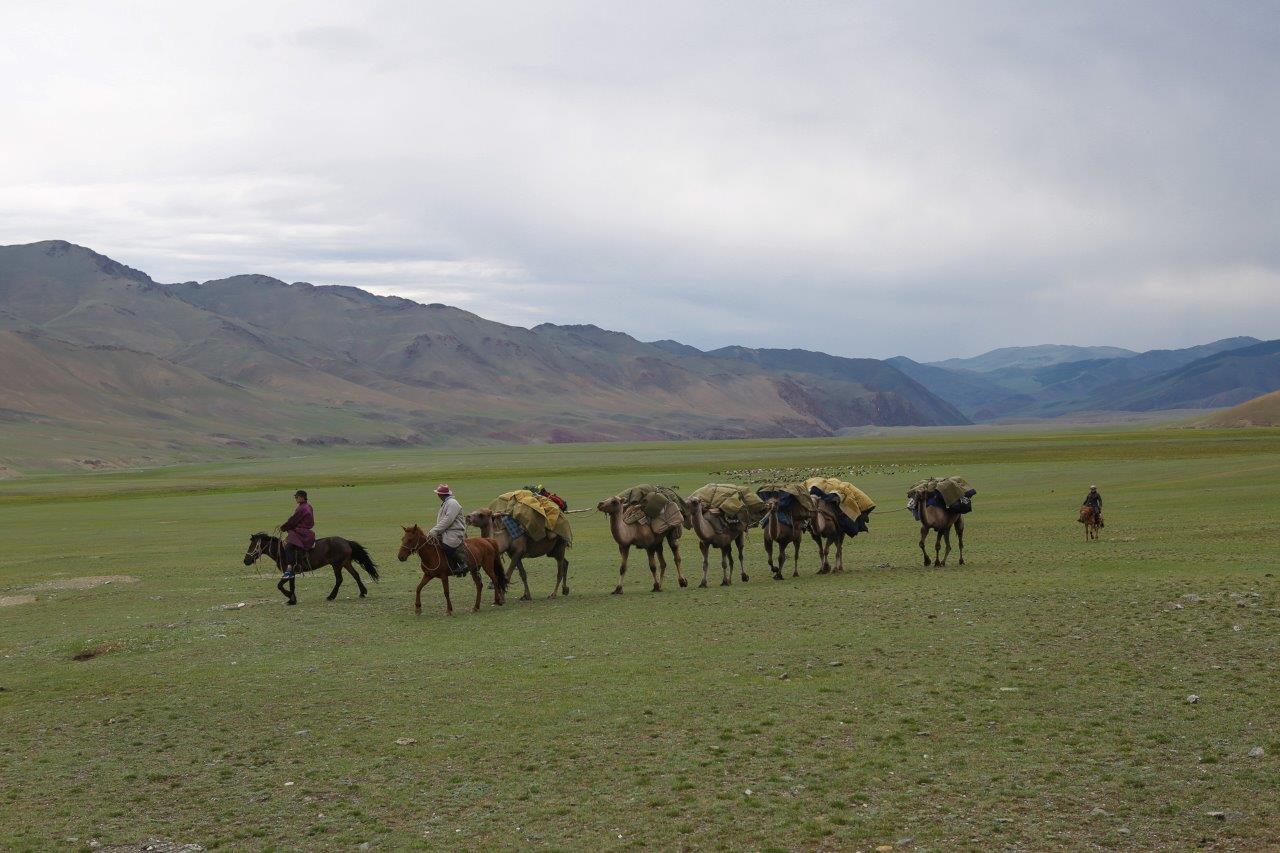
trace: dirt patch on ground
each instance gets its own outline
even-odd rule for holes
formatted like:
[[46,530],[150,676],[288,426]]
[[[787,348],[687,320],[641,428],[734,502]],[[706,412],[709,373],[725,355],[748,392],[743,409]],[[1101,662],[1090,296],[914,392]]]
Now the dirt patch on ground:
[[38,599],[33,595],[17,595],[13,596],[0,596],[0,608],[33,603]]
[[34,585],[28,588],[34,591],[81,590],[89,589],[108,584],[129,584],[138,582],[138,578],[126,575],[114,575],[112,576],[90,576],[53,580]]
[[113,643],[100,643],[100,644],[84,649],[73,656],[72,659],[76,661],[88,661],[118,649],[118,645]]

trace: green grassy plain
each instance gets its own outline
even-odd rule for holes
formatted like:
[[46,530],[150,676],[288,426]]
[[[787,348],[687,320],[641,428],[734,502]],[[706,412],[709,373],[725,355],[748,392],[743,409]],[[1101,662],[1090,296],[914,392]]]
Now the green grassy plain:
[[[1280,611],[1274,551],[1280,516],[1280,430],[1220,431],[1144,428],[1023,433],[962,431],[830,440],[329,452],[132,472],[22,478],[0,484],[0,596],[36,595],[36,602],[0,608],[0,848],[17,849],[134,844],[153,837],[225,848],[462,847],[817,849],[1275,848],[1280,845]],[[451,481],[468,508],[526,482],[543,481],[581,508],[636,482],[667,482],[688,490],[747,468],[855,467],[850,478],[880,502],[869,533],[848,544],[845,575],[817,577],[815,547],[804,544],[800,579],[770,580],[758,532],[748,542],[750,582],[725,588],[649,590],[648,570],[634,560],[623,597],[612,597],[617,553],[598,513],[575,515],[569,598],[549,601],[553,563],[530,562],[534,600],[470,613],[466,584],[446,619],[439,585],[427,587],[422,618],[411,612],[417,566],[395,562],[399,525],[434,517],[434,482]],[[286,608],[269,575],[240,564],[248,535],[286,518],[293,488],[310,489],[322,534],[346,535],[369,546],[385,575],[364,601],[350,582],[327,604],[331,573],[300,580],[300,607]],[[978,488],[964,566],[922,567],[903,493],[916,477],[961,473]],[[1091,480],[1102,486],[1110,521],[1100,542],[1085,543],[1074,513]],[[139,582],[52,591],[40,583],[97,575],[133,575]],[[700,573],[691,536],[685,535],[686,572]]]

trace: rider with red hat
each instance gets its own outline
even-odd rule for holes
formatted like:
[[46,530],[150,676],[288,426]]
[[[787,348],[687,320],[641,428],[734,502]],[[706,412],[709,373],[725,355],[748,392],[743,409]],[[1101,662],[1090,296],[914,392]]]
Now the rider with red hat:
[[447,484],[441,484],[434,490],[441,502],[436,524],[428,531],[427,538],[439,542],[449,558],[452,573],[456,576],[465,576],[469,571],[465,554],[460,550],[465,540],[465,520],[461,506]]

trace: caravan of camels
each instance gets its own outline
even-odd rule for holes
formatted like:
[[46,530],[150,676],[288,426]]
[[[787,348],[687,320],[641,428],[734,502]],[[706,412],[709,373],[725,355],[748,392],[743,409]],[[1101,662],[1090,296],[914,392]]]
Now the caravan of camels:
[[[816,543],[821,563],[817,575],[844,572],[844,541],[867,531],[876,503],[855,485],[833,477],[814,476],[798,482],[768,483],[758,488],[726,483],[710,483],[685,496],[672,486],[640,484],[600,501],[595,508],[605,516],[620,555],[619,576],[613,594],[621,594],[632,547],[646,554],[655,592],[662,591],[670,551],[680,588],[688,586],[679,545],[684,531],[692,531],[703,560],[700,587],[708,587],[712,551],[719,554],[722,586],[732,585],[735,572],[746,583],[745,542],[749,529],[761,528],[771,578],[783,581],[788,549],[792,556],[791,578],[799,576],[800,546],[806,534]],[[449,486],[442,484],[435,490],[441,501],[437,523],[427,530],[417,524],[404,527],[398,553],[400,562],[417,555],[423,575],[415,593],[415,612],[422,613],[421,591],[432,578],[440,579],[448,615],[453,613],[449,579],[471,577],[476,591],[474,610],[480,609],[486,575],[497,606],[504,603],[511,578],[518,572],[524,590],[520,600],[532,600],[524,559],[549,556],[557,566],[551,598],[569,594],[567,553],[573,542],[568,516],[572,512],[565,501],[539,484],[501,494],[485,507],[465,514]],[[345,570],[356,580],[362,598],[368,593],[354,566],[359,565],[376,582],[379,570],[361,544],[338,537],[314,538],[314,515],[305,492],[298,491],[296,512],[277,529],[286,536],[254,533],[244,560],[246,566],[267,555],[282,573],[278,588],[290,604],[297,604],[294,575],[328,565],[333,568],[336,582],[328,599],[336,597]],[[945,566],[951,551],[951,530],[957,533],[960,565],[964,565],[964,516],[971,511],[975,490],[961,477],[921,479],[908,490],[906,508],[920,524],[919,546],[926,566]],[[932,562],[924,545],[929,532],[936,531]],[[480,536],[466,536],[467,527],[477,528]]]

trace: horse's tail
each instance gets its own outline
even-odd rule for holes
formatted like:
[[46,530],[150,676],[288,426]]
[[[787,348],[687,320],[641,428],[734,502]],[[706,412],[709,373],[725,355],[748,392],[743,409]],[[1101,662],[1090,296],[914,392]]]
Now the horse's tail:
[[482,540],[493,550],[494,564],[494,585],[498,591],[505,593],[507,587],[507,581],[506,574],[503,568],[500,551],[496,539],[491,537],[487,537]]
[[372,558],[364,547],[357,542],[353,541],[348,542],[352,552],[352,561],[360,565],[369,575],[375,581],[380,580],[379,570]]

